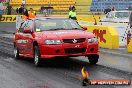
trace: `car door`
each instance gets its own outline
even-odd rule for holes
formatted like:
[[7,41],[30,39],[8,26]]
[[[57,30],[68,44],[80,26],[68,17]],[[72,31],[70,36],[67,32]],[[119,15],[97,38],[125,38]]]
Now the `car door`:
[[17,33],[16,34],[15,39],[16,45],[18,49],[20,54],[23,55],[24,55],[24,50],[25,44],[23,38],[23,32],[25,27],[27,23],[26,21],[22,23],[21,24],[20,28],[19,28]]
[[23,43],[24,47],[23,45],[24,49],[23,47],[25,55],[29,57],[32,57],[33,53],[33,43],[34,35],[34,31],[33,33],[34,27],[33,20],[29,20],[31,19],[27,20],[27,22],[24,28],[24,30],[29,29],[27,30],[31,30],[31,33],[24,33],[23,31],[22,37],[24,41],[24,45]]

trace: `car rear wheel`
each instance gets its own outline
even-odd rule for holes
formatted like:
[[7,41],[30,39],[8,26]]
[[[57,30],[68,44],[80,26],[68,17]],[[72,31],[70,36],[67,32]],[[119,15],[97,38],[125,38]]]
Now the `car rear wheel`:
[[19,59],[20,58],[19,53],[19,51],[17,47],[15,45],[14,48],[14,55],[15,59]]
[[100,55],[89,55],[88,57],[90,64],[96,64],[98,62],[99,56]]
[[39,48],[38,46],[34,46],[34,62],[35,66],[38,66],[36,67],[41,66],[42,61],[40,57],[40,53]]

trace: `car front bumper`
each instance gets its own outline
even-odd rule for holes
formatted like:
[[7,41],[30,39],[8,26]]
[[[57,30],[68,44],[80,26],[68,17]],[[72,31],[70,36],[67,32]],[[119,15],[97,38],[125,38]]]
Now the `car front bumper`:
[[98,43],[89,43],[91,44],[83,43],[78,44],[80,43],[76,44],[68,44],[54,45],[39,45],[41,56],[41,58],[47,58],[58,57],[62,57],[60,56],[64,57],[62,56],[66,57],[83,56],[95,55],[98,55],[99,51],[98,50]]

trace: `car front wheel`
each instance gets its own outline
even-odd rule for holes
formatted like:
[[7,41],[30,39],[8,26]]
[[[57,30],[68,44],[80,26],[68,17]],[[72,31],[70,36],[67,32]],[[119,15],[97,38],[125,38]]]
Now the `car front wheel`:
[[42,62],[40,57],[40,53],[39,48],[38,46],[34,46],[34,62],[35,66],[38,66],[36,67],[41,66],[41,62]]
[[15,59],[19,59],[20,58],[19,53],[19,51],[17,47],[15,45],[14,48],[14,55]]
[[89,55],[88,57],[90,64],[96,64],[98,62],[99,56],[100,55]]

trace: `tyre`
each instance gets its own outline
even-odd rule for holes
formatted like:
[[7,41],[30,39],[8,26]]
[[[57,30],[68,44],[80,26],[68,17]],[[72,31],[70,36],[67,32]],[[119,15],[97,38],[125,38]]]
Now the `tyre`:
[[14,48],[14,55],[15,59],[20,59],[19,51],[17,47],[15,45]]
[[40,51],[38,46],[34,46],[34,63],[36,67],[42,66],[41,65],[42,61],[40,57]]
[[99,58],[99,55],[89,55],[88,57],[90,64],[94,64],[93,65],[97,63]]

